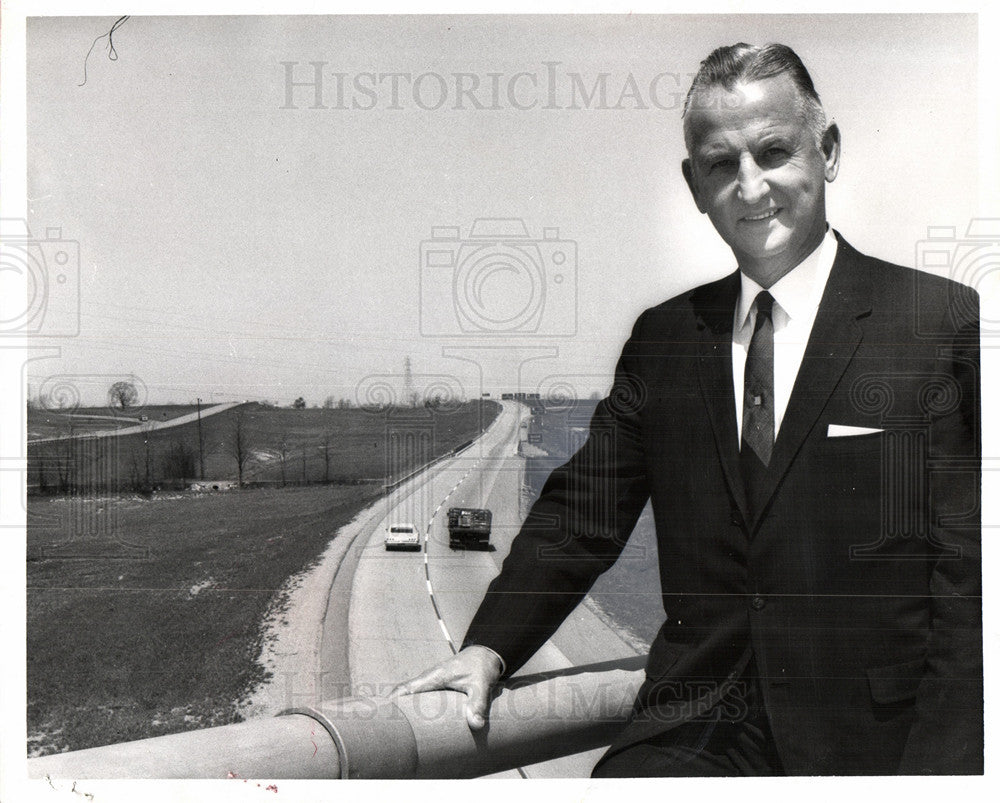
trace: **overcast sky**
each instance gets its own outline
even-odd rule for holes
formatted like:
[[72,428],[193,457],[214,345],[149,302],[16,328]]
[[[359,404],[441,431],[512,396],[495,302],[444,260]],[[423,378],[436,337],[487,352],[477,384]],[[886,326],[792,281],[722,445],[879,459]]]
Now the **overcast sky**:
[[[681,97],[701,59],[718,44],[781,41],[798,50],[844,140],[841,174],[828,193],[830,223],[860,250],[909,266],[930,225],[964,227],[977,210],[976,27],[973,16],[345,17],[131,17],[113,33],[116,60],[109,60],[106,38],[86,53],[115,17],[34,18],[28,25],[28,223],[36,240],[52,228],[79,244],[79,275],[51,291],[43,325],[49,333],[76,332],[75,301],[80,298],[79,335],[52,338],[62,356],[33,362],[29,379],[35,392],[58,381],[76,383],[86,402],[100,402],[111,379],[134,373],[152,401],[251,398],[319,403],[327,396],[363,398],[382,380],[401,391],[404,357],[411,357],[415,389],[449,387],[468,397],[509,388],[543,392],[557,385],[581,395],[604,390],[631,323],[643,308],[735,268],[733,257],[692,202],[682,178]],[[529,236],[517,238],[516,223],[487,224],[499,246],[477,251],[470,227],[477,218],[522,219]],[[288,82],[314,82],[314,62],[323,62],[319,109],[314,86],[288,86]]]

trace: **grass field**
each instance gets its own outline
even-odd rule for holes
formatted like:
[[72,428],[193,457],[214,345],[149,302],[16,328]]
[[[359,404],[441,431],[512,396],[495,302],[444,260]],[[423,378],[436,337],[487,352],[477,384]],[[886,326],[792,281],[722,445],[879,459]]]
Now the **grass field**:
[[[28,745],[31,756],[88,747],[238,721],[238,704],[264,676],[257,664],[264,615],[282,604],[277,592],[286,579],[314,563],[338,529],[382,493],[380,482],[259,488],[219,493],[171,493],[85,497],[79,496],[29,496],[27,555]],[[380,424],[361,425],[360,411],[267,411],[259,409],[254,429],[262,438],[285,429],[303,442],[339,422],[344,441],[378,433]],[[427,448],[444,451],[477,435],[480,424],[478,406],[430,427],[441,435]],[[337,472],[346,480],[363,476],[385,461],[366,457],[339,462]],[[484,407],[488,424],[498,405]]]
[[[184,487],[200,475],[213,480],[242,478],[243,482],[284,483],[379,481],[400,475],[467,441],[493,420],[499,407],[494,401],[472,401],[453,408],[324,409],[270,408],[251,402],[202,419],[200,440],[198,422],[119,437],[95,439],[69,439],[28,445],[28,491],[98,493]],[[38,420],[52,415],[32,410],[28,418],[28,431],[44,429]]]

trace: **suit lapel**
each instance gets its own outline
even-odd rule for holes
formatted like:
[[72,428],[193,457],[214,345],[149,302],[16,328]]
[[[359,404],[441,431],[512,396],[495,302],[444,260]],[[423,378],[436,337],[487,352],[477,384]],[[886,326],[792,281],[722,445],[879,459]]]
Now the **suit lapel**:
[[[777,437],[770,470],[764,489],[761,513],[765,511],[773,495],[851,360],[862,338],[863,332],[859,320],[871,311],[870,276],[858,253],[838,235],[838,250]],[[758,521],[754,521],[751,531],[755,531]]]
[[715,442],[723,472],[731,493],[745,521],[749,520],[745,490],[739,466],[739,450],[733,380],[732,345],[732,330],[735,307],[740,287],[739,271],[721,280],[699,288],[692,295],[691,299],[700,336],[698,366],[699,380],[707,412],[710,418]]

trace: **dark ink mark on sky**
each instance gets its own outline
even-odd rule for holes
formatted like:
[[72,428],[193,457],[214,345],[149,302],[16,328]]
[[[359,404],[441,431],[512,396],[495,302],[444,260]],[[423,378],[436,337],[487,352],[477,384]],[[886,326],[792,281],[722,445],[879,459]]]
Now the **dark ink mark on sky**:
[[77,86],[84,86],[87,81],[87,62],[91,53],[98,42],[102,39],[106,37],[108,41],[108,57],[110,61],[115,61],[119,58],[113,43],[113,34],[124,22],[128,20],[130,15],[123,15],[117,19],[108,32],[97,37],[92,44],[85,58],[84,65],[84,81]]

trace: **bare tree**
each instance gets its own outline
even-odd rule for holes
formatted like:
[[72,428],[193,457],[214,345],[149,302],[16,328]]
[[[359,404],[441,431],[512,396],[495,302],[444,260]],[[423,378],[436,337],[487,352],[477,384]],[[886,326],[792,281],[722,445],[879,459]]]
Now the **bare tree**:
[[59,492],[63,494],[69,493],[72,484],[73,474],[73,461],[72,438],[65,438],[60,440],[56,441],[56,463],[57,477]]
[[139,399],[139,393],[134,383],[125,380],[121,380],[112,384],[108,391],[108,402],[111,407],[118,407],[124,410],[135,405]]
[[252,438],[249,428],[249,421],[244,407],[240,407],[235,410],[232,420],[231,439],[229,446],[230,451],[237,464],[238,486],[242,487],[244,483],[244,472],[252,456]]
[[134,448],[131,448],[129,454],[130,454],[129,471],[130,486],[132,491],[138,491],[142,489],[141,476],[137,456]]
[[163,475],[165,479],[183,480],[187,478],[194,477],[197,471],[196,466],[197,461],[194,452],[187,443],[178,438],[174,438],[171,442],[163,457]]
[[279,447],[280,462],[281,482],[282,486],[287,485],[286,466],[290,451],[289,448],[286,436],[282,436]]
[[325,397],[322,405],[323,409],[333,409],[336,405],[336,401],[332,395]]
[[330,481],[330,469],[331,463],[333,438],[331,433],[327,432],[324,439],[323,451],[324,463],[324,481],[329,484]]
[[[36,479],[39,492],[43,493],[47,490],[48,486],[46,471],[48,459],[48,450],[40,446],[33,451],[35,460],[36,475]],[[29,450],[29,466],[32,452],[32,450]]]

